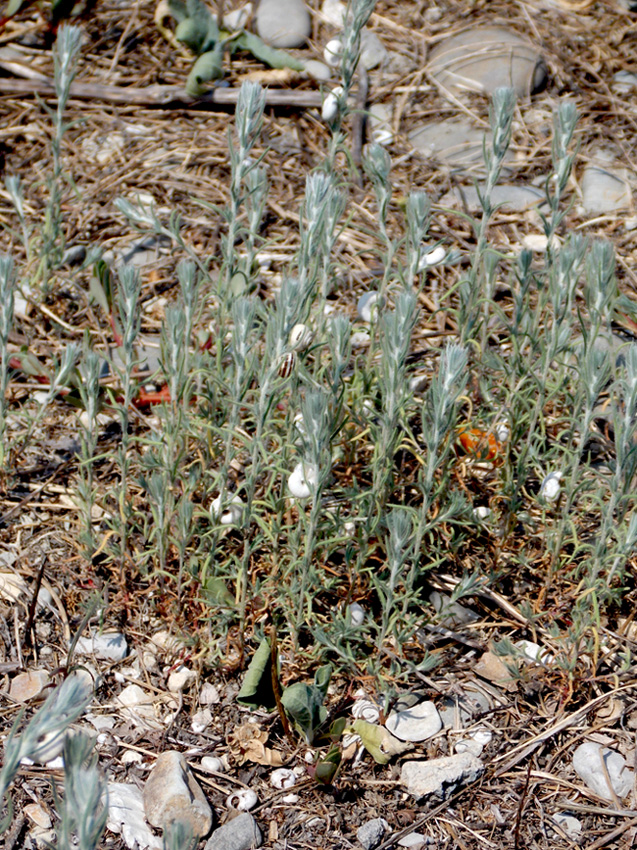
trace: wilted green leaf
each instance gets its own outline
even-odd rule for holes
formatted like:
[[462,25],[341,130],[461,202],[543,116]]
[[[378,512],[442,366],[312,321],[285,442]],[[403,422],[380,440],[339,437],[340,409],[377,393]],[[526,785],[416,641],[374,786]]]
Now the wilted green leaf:
[[183,0],[168,0],[168,9],[175,20],[179,23],[187,18],[189,15],[186,4]]
[[411,743],[401,741],[392,735],[386,727],[370,723],[361,719],[353,721],[352,728],[355,733],[359,735],[364,746],[378,764],[387,764],[393,756],[398,755],[411,748]]
[[109,266],[102,259],[94,264],[94,272],[89,282],[89,293],[92,300],[98,304],[103,310],[106,315],[110,315],[113,300],[111,272]]
[[186,84],[186,90],[189,95],[193,97],[198,97],[202,95],[206,92],[206,88],[203,84],[215,79],[220,78],[223,74],[223,45],[219,42],[214,49],[202,54],[195,63],[188,77]]
[[25,2],[25,0],[9,0],[3,12],[3,17],[9,18],[13,16],[18,12]]
[[324,759],[320,760],[315,766],[313,772],[316,781],[326,784],[332,784],[341,764],[341,752],[339,747],[333,747],[327,754]]
[[208,34],[208,28],[206,24],[202,25],[201,21],[195,18],[189,17],[179,23],[175,32],[175,36],[177,40],[187,45],[190,50],[197,55],[200,53]]
[[291,70],[302,71],[306,69],[304,63],[285,51],[269,46],[260,38],[256,34],[245,31],[232,41],[232,49],[240,48],[253,54],[258,59],[273,68],[278,69],[290,68]]
[[240,692],[237,697],[237,701],[253,709],[260,707],[271,709],[276,706],[276,700],[274,694],[272,682],[272,671],[271,650],[269,640],[264,637],[255,653],[246,672]]
[[315,733],[318,728],[325,720],[327,716],[327,711],[323,705],[331,675],[331,665],[325,665],[316,672],[314,684],[296,683],[283,690],[281,701],[287,713],[297,729],[303,734],[309,744],[313,742]]
[[234,607],[235,599],[229,591],[224,580],[217,577],[208,577],[202,587],[202,595],[206,601],[211,602],[228,607]]

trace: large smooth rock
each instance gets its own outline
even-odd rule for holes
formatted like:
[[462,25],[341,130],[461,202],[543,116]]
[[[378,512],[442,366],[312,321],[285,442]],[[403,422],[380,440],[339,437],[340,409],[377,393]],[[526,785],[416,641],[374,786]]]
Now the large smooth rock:
[[126,657],[128,650],[127,642],[125,638],[121,633],[115,632],[95,632],[88,636],[83,636],[78,639],[76,646],[76,653],[86,655],[93,655],[97,658],[109,661],[119,661]]
[[188,826],[194,836],[201,838],[208,834],[212,825],[212,810],[202,790],[194,778],[183,756],[175,751],[166,751],[158,757],[145,785],[143,793],[144,805],[147,819],[151,825],[163,829],[168,823],[180,821]]
[[[409,140],[416,149],[427,158],[435,158],[450,166],[463,169],[473,174],[484,174],[485,170],[483,150],[484,137],[489,145],[490,133],[464,118],[454,118],[417,125],[409,134]],[[504,163],[511,163],[514,157],[509,150],[505,157]],[[504,167],[503,174],[508,170]]]
[[525,97],[542,88],[546,84],[547,70],[544,60],[536,47],[516,33],[497,26],[471,27],[473,28],[452,36],[440,43],[432,50],[428,68],[435,81],[443,88],[483,93],[490,96],[498,87],[507,86],[514,88],[519,97]]
[[[546,203],[546,194],[535,186],[507,184],[499,184],[493,190],[491,196],[491,202],[504,212],[522,212]],[[455,208],[465,208],[472,213],[478,212],[482,209],[476,186],[456,186],[442,197],[439,203],[443,206]],[[484,187],[480,186],[481,192]]]
[[405,761],[402,766],[400,780],[407,788],[408,792],[418,799],[433,797],[442,800],[448,799],[461,786],[476,780],[484,772],[484,765],[479,759],[469,753],[464,753],[425,761]]
[[633,789],[634,775],[621,754],[594,742],[584,742],[574,751],[572,761],[574,770],[583,781],[599,796],[609,801],[613,799],[613,795],[608,785],[602,763],[604,763],[615,794],[622,799]]
[[204,850],[249,850],[260,847],[262,843],[262,835],[258,825],[252,815],[246,812],[233,819],[214,831],[205,846]]
[[303,46],[311,34],[311,21],[309,12],[304,0],[261,0],[256,13],[256,27],[258,35],[267,43],[278,48],[294,48]]
[[605,214],[617,212],[632,207],[632,198],[628,169],[607,164],[608,158],[601,156],[597,160],[588,164],[584,171],[581,183],[584,210],[589,213],[598,214]]

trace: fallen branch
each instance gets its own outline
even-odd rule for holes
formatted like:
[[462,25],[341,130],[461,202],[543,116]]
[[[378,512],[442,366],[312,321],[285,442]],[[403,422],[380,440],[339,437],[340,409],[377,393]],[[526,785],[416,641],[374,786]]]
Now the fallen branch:
[[[144,88],[132,87],[122,87],[92,83],[84,83],[74,82],[70,88],[70,99],[105,101],[113,103],[168,109],[215,109],[215,107],[230,107],[236,105],[240,91],[240,87],[215,87],[200,98],[191,98],[182,87],[153,85]],[[300,90],[265,88],[266,106],[284,108],[320,108],[322,104],[321,92]],[[55,88],[52,81],[47,78],[31,79],[0,78],[0,93],[14,96],[37,95],[43,98],[56,98]]]

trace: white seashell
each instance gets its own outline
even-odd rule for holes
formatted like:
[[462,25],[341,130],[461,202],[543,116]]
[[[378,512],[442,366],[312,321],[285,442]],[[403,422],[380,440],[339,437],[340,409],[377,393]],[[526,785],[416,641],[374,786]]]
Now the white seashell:
[[373,141],[380,145],[388,145],[393,144],[394,138],[393,132],[389,129],[382,127],[378,127],[372,131],[372,137]]
[[548,502],[552,502],[556,501],[560,494],[561,490],[561,480],[564,474],[560,471],[554,471],[547,475],[542,482],[540,490],[540,497]]
[[437,265],[443,262],[447,256],[447,252],[443,246],[438,246],[438,247],[427,253],[422,258],[420,264],[420,270],[430,266]]
[[228,796],[226,802],[227,808],[233,808],[239,811],[248,811],[255,807],[258,802],[258,798],[255,792],[250,789],[239,789]]
[[349,616],[350,625],[354,627],[360,627],[364,622],[366,615],[365,609],[359,604],[354,602],[349,605],[347,609]]
[[336,67],[340,64],[343,53],[343,41],[339,38],[333,38],[325,46],[323,55],[326,63],[332,67]]
[[281,798],[281,802],[288,804],[296,804],[299,800],[299,796],[293,793],[285,795]]
[[304,761],[308,764],[313,764],[315,759],[315,754],[311,751],[309,750],[305,752],[304,757]]
[[[244,504],[241,498],[235,494],[229,502],[226,500],[222,506],[221,496],[216,497],[212,502],[210,506],[210,512],[213,519],[218,520],[223,525],[240,524],[243,514]],[[222,513],[222,508],[228,509]]]
[[296,324],[291,330],[289,338],[289,345],[294,351],[301,352],[306,350],[311,344],[314,338],[314,333],[309,327],[303,324]]
[[297,778],[293,770],[286,768],[280,768],[273,771],[270,777],[270,782],[273,787],[279,790],[281,790],[293,787],[297,782]]
[[311,496],[315,489],[318,482],[318,470],[314,465],[301,463],[297,464],[288,479],[288,488],[292,496],[299,499],[305,499]]
[[370,343],[370,334],[364,331],[359,332],[351,333],[350,341],[352,348],[362,348],[367,347]]
[[380,295],[378,292],[372,291],[363,294],[359,299],[357,305],[357,312],[360,318],[366,322],[370,322],[376,319],[378,314],[378,310],[381,305]]
[[478,506],[473,509],[473,515],[476,520],[480,521],[484,521],[488,519],[491,515],[491,509],[486,506]]
[[380,712],[378,707],[374,703],[367,699],[360,699],[355,701],[352,707],[352,715],[357,719],[362,719],[370,723],[376,723],[380,717]]
[[321,111],[321,116],[323,121],[329,124],[337,117],[340,107],[340,99],[338,89],[341,87],[337,87],[326,95],[323,101]]
[[506,420],[496,424],[495,429],[495,436],[498,441],[503,443],[507,442],[510,438],[511,434],[509,424]]

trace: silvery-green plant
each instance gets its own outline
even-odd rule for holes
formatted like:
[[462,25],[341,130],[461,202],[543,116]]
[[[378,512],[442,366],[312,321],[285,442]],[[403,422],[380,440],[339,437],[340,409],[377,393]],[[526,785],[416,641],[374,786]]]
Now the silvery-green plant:
[[132,507],[128,496],[132,473],[130,421],[130,414],[134,396],[136,390],[134,376],[138,363],[136,344],[140,330],[139,299],[141,287],[139,272],[133,267],[125,265],[119,270],[116,302],[117,302],[121,336],[121,344],[118,349],[119,359],[113,358],[112,367],[121,388],[121,395],[116,407],[121,427],[121,441],[117,452],[120,479],[115,491],[117,507],[113,514],[113,520],[119,536],[119,556],[121,560],[121,569],[124,569],[127,553]]
[[380,367],[378,375],[381,399],[380,425],[373,462],[373,486],[378,510],[382,511],[386,498],[393,488],[391,482],[395,451],[401,436],[400,423],[404,415],[404,406],[408,396],[408,383],[406,379],[406,362],[411,342],[412,333],[418,318],[418,307],[415,293],[402,288],[397,295],[395,309],[382,314],[379,324],[381,355]]
[[100,772],[93,738],[83,732],[72,732],[66,736],[63,753],[64,761],[64,792],[62,797],[55,793],[56,810],[60,820],[57,830],[57,842],[59,848],[77,848],[77,850],[97,850],[106,826],[108,811],[108,796],[106,779]]
[[14,296],[16,281],[13,259],[7,255],[0,255],[0,472],[5,470],[8,450],[6,434],[7,430],[7,395],[9,376],[9,367],[10,355],[8,349],[9,335],[13,328]]
[[515,91],[510,88],[498,88],[493,94],[490,113],[491,138],[483,144],[486,170],[485,182],[478,192],[482,213],[475,226],[476,234],[476,245],[467,277],[461,281],[458,290],[459,296],[458,321],[461,345],[477,337],[481,315],[483,322],[488,320],[488,314],[481,308],[485,303],[483,291],[483,283],[485,276],[485,261],[490,252],[487,241],[488,227],[495,210],[492,203],[492,193],[499,179],[511,139],[511,130],[515,106]]
[[554,114],[552,142],[552,155],[553,173],[547,178],[546,193],[551,215],[547,216],[541,213],[549,252],[553,251],[553,239],[567,211],[562,205],[562,200],[571,172],[575,156],[575,152],[568,152],[572,142],[578,118],[577,110],[573,101],[562,100]]
[[59,28],[54,53],[54,83],[57,100],[56,110],[52,110],[45,106],[53,121],[53,133],[51,137],[52,172],[48,182],[49,195],[46,206],[43,226],[41,230],[42,244],[40,250],[40,264],[37,277],[44,291],[48,290],[51,274],[60,263],[64,250],[64,232],[62,226],[61,208],[63,188],[62,141],[70,125],[65,120],[64,116],[70,93],[71,85],[76,74],[81,47],[82,33],[81,28],[74,26],[63,26]]
[[[19,733],[22,714],[17,718],[5,743],[3,764],[0,773],[0,800],[4,800],[18,772],[22,760],[27,758],[36,761],[54,757],[48,753],[58,753],[62,748],[70,726],[82,715],[92,698],[92,690],[88,688],[85,680],[77,675],[70,675],[47,698],[44,703],[33,716],[25,728]],[[0,832],[9,825],[5,823],[0,826]]]
[[[251,156],[261,131],[265,102],[265,93],[260,84],[248,81],[242,84],[240,91],[235,114],[236,143],[229,131],[228,141],[231,171],[229,204],[224,214],[227,224],[227,231],[222,241],[225,270],[224,284],[226,296],[230,293],[230,288],[233,277],[239,270],[235,245],[244,228],[240,220],[241,209],[246,200],[246,194],[251,196],[250,207],[252,214],[249,218],[251,227],[257,228],[261,220],[263,193],[267,188],[264,169]],[[247,268],[242,271],[247,275],[251,274],[251,269]],[[249,174],[259,168],[258,172],[249,179]]]
[[96,496],[94,465],[98,441],[98,423],[101,361],[97,353],[90,349],[88,338],[85,337],[82,360],[79,369],[80,378],[79,387],[80,396],[84,407],[84,416],[78,417],[80,444],[80,462],[76,487],[80,512],[81,533],[80,538],[87,558],[91,557],[96,548],[93,526],[93,512]]

